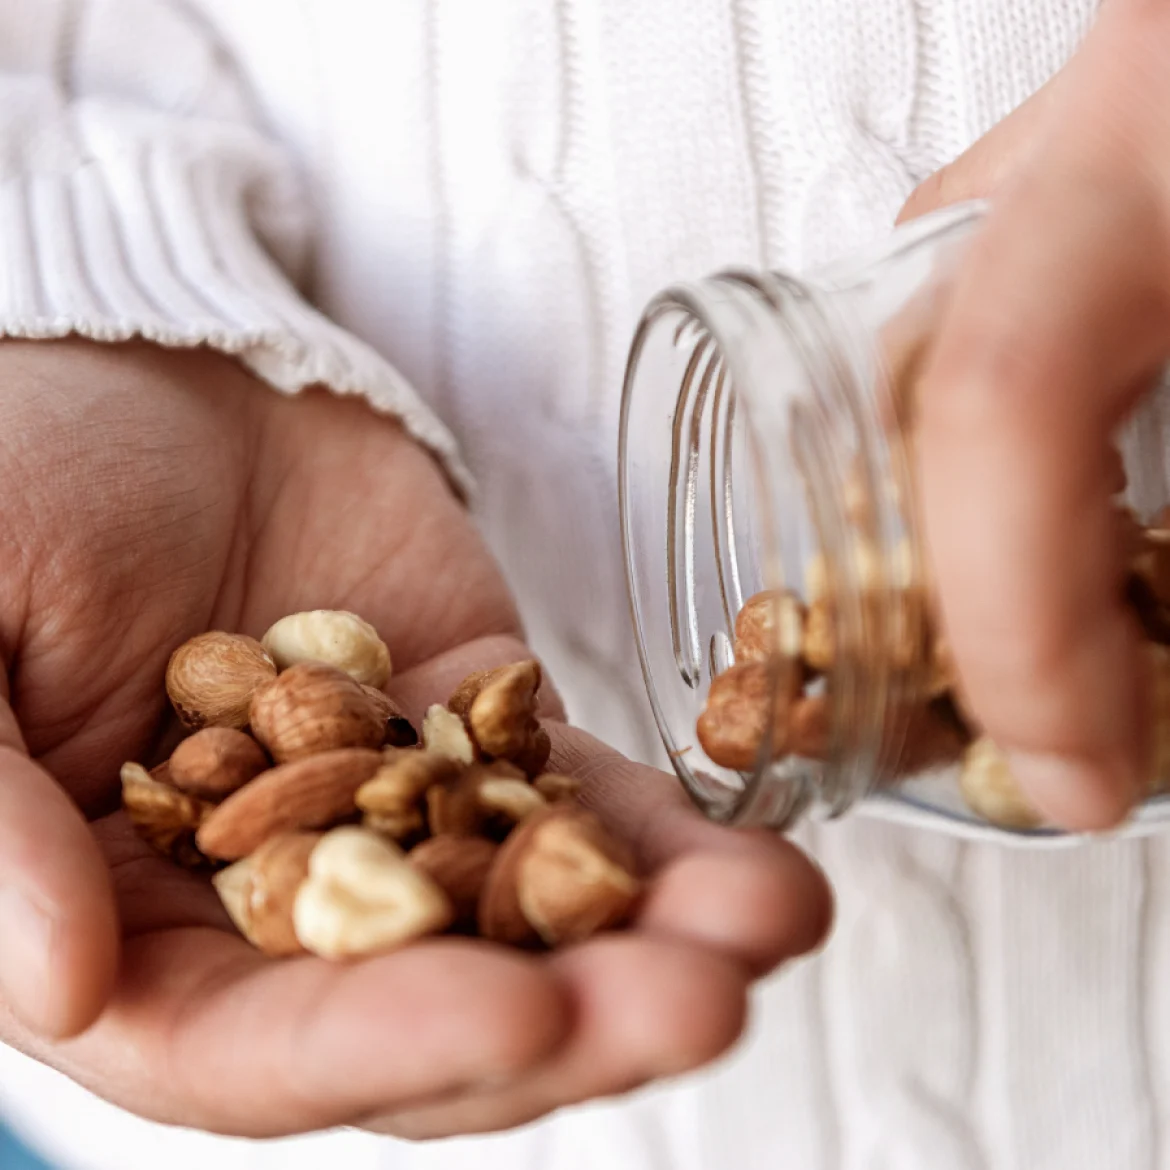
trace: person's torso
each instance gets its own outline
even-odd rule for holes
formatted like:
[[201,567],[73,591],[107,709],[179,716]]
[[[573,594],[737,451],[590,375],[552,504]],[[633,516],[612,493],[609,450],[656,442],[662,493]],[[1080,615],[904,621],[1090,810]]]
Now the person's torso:
[[[630,631],[617,534],[615,431],[625,350],[642,304],[661,286],[733,263],[807,269],[884,234],[913,185],[956,155],[1041,84],[1068,58],[1093,18],[1094,0],[395,0],[200,0],[200,7],[242,65],[264,116],[297,153],[314,189],[319,223],[313,292],[322,307],[394,361],[456,430],[483,488],[482,522],[519,593],[534,638],[580,722],[644,759],[657,756]],[[385,1166],[425,1170],[474,1165],[512,1170],[731,1170],[1072,1170],[1170,1165],[1159,1117],[1170,1094],[1170,849],[1153,842],[1032,855],[857,820],[804,833],[840,891],[839,925],[824,956],[786,972],[761,994],[751,1043],[719,1072],[615,1106],[598,1106],[489,1142],[382,1148]],[[281,1162],[240,1155],[239,1165],[300,1166],[290,1151]],[[129,1153],[110,1167],[138,1170]]]

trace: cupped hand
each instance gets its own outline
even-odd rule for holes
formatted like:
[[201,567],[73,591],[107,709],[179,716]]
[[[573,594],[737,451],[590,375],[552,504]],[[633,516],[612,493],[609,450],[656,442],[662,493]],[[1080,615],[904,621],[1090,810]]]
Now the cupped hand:
[[396,670],[390,689],[415,716],[473,669],[527,656],[519,621],[495,566],[434,462],[393,423],[360,404],[316,392],[289,399],[265,389],[232,361],[207,353],[178,353],[142,346],[0,343],[0,645],[6,666],[0,730],[0,1036],[124,1107],[150,1118],[232,1134],[269,1136],[353,1123],[417,1138],[513,1126],[558,1107],[692,1068],[720,1054],[739,1034],[752,979],[820,942],[832,913],[824,879],[794,847],[768,836],[713,828],[690,811],[672,779],[629,762],[560,722],[555,694],[548,699],[557,768],[583,777],[587,799],[635,845],[652,880],[635,928],[545,957],[517,954],[481,942],[440,938],[354,964],[264,959],[234,933],[206,879],[175,869],[140,843],[117,808],[119,763],[160,753],[170,725],[161,680],[171,648],[212,627],[259,635],[279,615],[311,607],[351,608],[374,622],[392,649]]
[[1170,10],[1153,0],[1111,0],[1075,58],[1054,80],[971,149],[917,190],[902,213],[903,219],[962,199],[992,195],[989,219],[961,263],[923,383],[919,443],[925,525],[946,626],[970,705],[991,736],[1009,752],[1014,772],[1034,802],[1057,822],[1073,829],[1105,829],[1124,817],[1150,778],[1149,688],[1137,630],[1123,603],[1112,436],[1170,354]]

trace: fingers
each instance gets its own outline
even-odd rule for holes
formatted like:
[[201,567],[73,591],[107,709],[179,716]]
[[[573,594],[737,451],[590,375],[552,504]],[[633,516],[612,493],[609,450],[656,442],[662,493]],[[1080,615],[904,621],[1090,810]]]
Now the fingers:
[[341,965],[310,957],[276,962],[264,959],[238,938],[224,932],[197,928],[167,931],[128,941],[118,992],[100,1021],[76,1042],[52,1048],[18,1038],[19,1044],[104,1097],[151,1119],[246,1137],[268,1137],[331,1127],[421,1101],[512,1080],[539,1064],[562,1042],[570,1026],[567,997],[558,977],[537,960],[472,941],[434,940],[354,964]]
[[1012,185],[967,257],[923,384],[920,438],[923,512],[945,623],[970,705],[990,735],[1009,751],[1020,782],[1041,810],[1070,829],[1105,828],[1121,819],[1138,794],[1148,759],[1137,633],[1123,607],[1111,493],[1110,441],[1143,379],[1165,355],[1170,263],[1159,199],[1119,155],[1099,146],[1094,155],[1053,142],[1043,160]]
[[991,197],[1008,181],[1035,148],[1037,137],[1043,132],[1045,121],[1057,108],[1056,99],[1064,87],[1063,75],[1059,74],[998,124],[959,157],[934,172],[915,189],[899,213],[896,222],[900,224],[943,207],[966,201]]
[[93,1023],[112,989],[118,961],[118,928],[108,870],[79,811],[50,775],[27,757],[10,707],[0,701],[0,992],[7,1007],[35,1034],[52,1038],[73,1036]]
[[571,1038],[550,1060],[508,1084],[375,1119],[369,1127],[415,1139],[512,1128],[566,1105],[625,1092],[660,1078],[678,1075],[714,1060],[737,1039],[745,1021],[748,975],[732,961],[678,941],[610,935],[552,957],[547,963],[568,990],[576,1023]]
[[827,882],[811,861],[792,844],[779,839],[768,842],[723,830],[731,836],[739,836],[738,850],[729,842],[721,847],[686,854],[665,868],[654,883],[638,918],[638,928],[649,933],[684,939],[737,960],[753,975],[763,975],[781,962],[805,954],[820,945],[828,935],[833,919],[833,902]]

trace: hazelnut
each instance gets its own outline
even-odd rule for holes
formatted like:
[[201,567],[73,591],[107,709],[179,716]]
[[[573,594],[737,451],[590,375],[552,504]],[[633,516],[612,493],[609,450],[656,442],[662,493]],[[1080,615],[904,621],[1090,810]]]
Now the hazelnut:
[[240,788],[269,767],[268,757],[256,741],[242,731],[223,727],[207,727],[197,732],[176,747],[170,758],[168,772],[169,781],[175,788],[210,801],[218,801]]
[[794,755],[813,760],[827,760],[829,753],[831,730],[831,710],[829,696],[822,694],[810,696],[802,696],[793,703],[789,723],[789,750]]
[[971,744],[965,752],[960,777],[960,791],[971,810],[992,824],[1011,829],[1031,829],[1041,824],[1041,817],[1024,796],[1010,770],[1004,756],[990,739],[982,738]]
[[243,728],[248,724],[251,701],[255,692],[276,677],[276,666],[260,643],[249,637],[221,632],[210,632],[192,638],[175,650],[169,661],[166,673],[166,689],[176,712],[185,726],[194,730],[209,726]]
[[770,729],[772,754],[776,758],[788,750],[788,725],[791,705],[798,692],[796,671],[789,669],[780,670],[778,678],[764,663],[736,664],[712,679],[705,706],[697,722],[698,739],[708,757],[721,766],[739,771],[754,770],[765,734]]
[[793,660],[801,656],[804,634],[805,607],[796,595],[786,591],[773,590],[755,594],[746,601],[736,618],[734,655],[736,663],[763,662],[776,653]]
[[299,885],[294,901],[293,918],[296,937],[307,950],[328,959],[345,959],[394,949],[419,937],[447,929],[455,916],[450,900],[433,880],[410,863],[399,849],[368,830],[345,826],[328,833],[311,852],[308,877]]
[[342,671],[323,663],[305,662],[288,668],[253,697],[251,708],[252,732],[278,763],[289,762],[315,753],[349,747],[376,748],[381,746],[385,731],[383,719],[360,685]]
[[825,673],[831,671],[835,660],[836,622],[834,607],[830,601],[824,598],[817,598],[808,608],[805,624],[803,646],[803,658],[808,667],[816,673]]
[[943,717],[935,703],[912,703],[900,712],[890,714],[884,751],[891,756],[893,775],[908,776],[927,770],[956,763],[962,758],[968,745],[966,733],[954,719]]
[[288,615],[274,623],[263,637],[263,645],[280,670],[305,662],[319,662],[331,665],[347,674],[357,682],[380,690],[391,677],[391,660],[388,648],[371,624],[349,611],[321,609]]
[[641,889],[627,848],[611,836],[593,813],[563,802],[538,812],[526,819],[502,844],[482,891],[479,908],[480,933],[486,938],[526,946],[541,941],[550,946],[578,942],[603,929],[620,925],[631,913]]
[[832,593],[828,563],[822,552],[811,555],[805,566],[804,577],[805,593],[810,602],[829,597]]

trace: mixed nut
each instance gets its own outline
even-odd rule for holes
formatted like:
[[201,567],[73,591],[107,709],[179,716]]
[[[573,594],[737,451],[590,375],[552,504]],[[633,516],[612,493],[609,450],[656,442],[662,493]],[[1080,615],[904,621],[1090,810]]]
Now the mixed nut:
[[533,660],[476,673],[460,683],[446,705],[431,706],[418,731],[383,689],[393,671],[389,650],[371,625],[345,611],[316,610],[284,617],[260,641],[223,631],[198,635],[173,652],[166,674],[166,692],[188,735],[157,768],[129,762],[122,767],[123,806],[142,837],[156,849],[187,868],[209,870],[221,901],[244,938],[271,957],[310,952],[334,960],[381,952],[437,932],[454,931],[521,947],[563,946],[626,923],[642,890],[630,854],[578,800],[575,779],[546,771],[552,744],[536,713],[542,668]]
[[[808,603],[792,591],[770,590],[748,598],[735,620],[734,664],[713,678],[695,728],[699,743],[711,761],[731,770],[752,771],[763,754],[775,759],[791,756],[823,761],[832,754],[833,712],[830,690],[834,669],[848,658],[874,666],[878,654],[892,694],[885,741],[880,746],[880,772],[893,781],[942,766],[959,764],[959,792],[970,809],[987,822],[1010,829],[1032,829],[1043,821],[1021,792],[1001,752],[982,733],[964,704],[950,652],[939,632],[930,588],[909,568],[911,557],[897,558],[892,572],[878,573],[876,552],[858,536],[853,570],[862,609],[882,607],[881,620],[854,622],[854,645],[843,645],[843,626],[823,561],[811,562],[804,587]],[[1118,506],[1119,525],[1124,530],[1128,561],[1125,592],[1146,641],[1154,678],[1155,758],[1151,767],[1151,795],[1165,790],[1170,781],[1170,540],[1170,508],[1143,525],[1129,509]],[[880,630],[880,647],[866,643]]]

